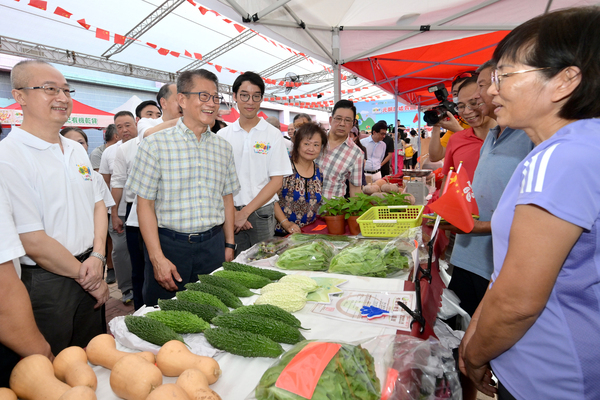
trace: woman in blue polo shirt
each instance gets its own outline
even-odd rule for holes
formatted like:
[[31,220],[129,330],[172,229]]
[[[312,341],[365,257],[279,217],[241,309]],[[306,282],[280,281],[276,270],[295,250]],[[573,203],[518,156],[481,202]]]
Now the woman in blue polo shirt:
[[[558,11],[535,18],[519,26],[501,41],[494,53],[497,69],[492,75],[492,84],[488,92],[492,96],[499,125],[524,130],[537,146],[519,165],[506,188],[492,219],[494,270],[489,287],[469,326],[460,348],[461,368],[485,394],[497,392],[500,399],[600,399],[600,242],[600,157],[600,105],[597,98],[600,86],[600,7],[582,7]],[[492,386],[490,366],[500,383],[498,390]],[[575,159],[587,160],[575,169],[567,168]]]

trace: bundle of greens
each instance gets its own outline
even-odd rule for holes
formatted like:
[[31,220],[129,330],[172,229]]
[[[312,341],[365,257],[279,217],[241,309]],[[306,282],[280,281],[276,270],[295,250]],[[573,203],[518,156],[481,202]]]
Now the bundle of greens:
[[327,241],[332,242],[350,242],[354,240],[348,236],[342,235],[333,235],[315,234],[311,234],[293,233],[289,238],[290,241],[294,243],[305,242],[312,241],[318,239]]
[[288,270],[304,270],[323,271],[327,270],[330,261],[335,254],[335,248],[330,244],[322,240],[315,240],[311,243],[307,243],[288,248],[284,253],[280,255],[276,263],[277,267]]
[[289,246],[289,242],[287,238],[283,238],[275,237],[275,238],[264,241],[258,244],[258,248],[255,254],[249,256],[249,260],[259,260],[269,258],[282,253]]
[[[380,383],[375,372],[374,360],[368,351],[359,346],[343,344],[340,349],[327,365],[320,378],[313,394],[311,400],[345,399],[368,400],[375,400],[380,398]],[[296,345],[282,356],[279,362],[264,373],[255,391],[256,400],[301,400],[305,398],[275,386],[276,381],[283,370],[288,364],[310,341],[305,341]]]
[[394,274],[402,270],[409,268],[409,260],[407,256],[403,254],[393,242],[370,240],[364,240],[347,247],[338,253],[331,261],[328,272],[361,276],[386,277]]

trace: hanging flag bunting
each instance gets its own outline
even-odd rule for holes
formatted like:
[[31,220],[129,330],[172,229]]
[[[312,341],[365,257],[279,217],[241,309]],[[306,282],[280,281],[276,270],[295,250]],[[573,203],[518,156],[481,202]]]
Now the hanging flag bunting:
[[198,60],[202,60],[202,55],[199,53],[194,53],[194,57]]
[[418,114],[419,113],[415,114],[415,116],[413,120],[413,123],[416,123],[418,121],[419,117],[418,118]]
[[91,26],[92,25],[87,24],[85,20],[86,19],[84,19],[77,20],[78,23],[86,29],[89,30]]
[[155,49],[157,49],[158,46],[155,44],[148,42],[146,42],[147,45]]
[[215,67],[218,72],[221,72],[222,71],[222,67],[218,65],[215,64]]
[[47,9],[47,1],[37,0],[30,0],[29,5],[30,6],[46,11]]
[[119,35],[120,34],[115,34],[114,37],[114,43],[117,44],[121,44],[121,45],[125,44],[125,36]]
[[73,14],[67,11],[60,7],[56,7],[54,14],[67,18],[70,18]]
[[195,7],[196,6],[198,5],[192,0],[187,0],[191,5]]
[[224,22],[228,23],[232,23],[232,21],[228,19],[223,19]]
[[98,38],[104,40],[110,40],[110,35],[109,31],[100,28],[96,28],[96,38]]
[[164,48],[160,48],[158,51],[158,53],[164,56],[168,54],[169,54],[169,50]]
[[246,28],[238,24],[235,24],[233,25],[238,32],[239,33],[243,32]]
[[179,57],[180,55],[180,53],[179,52],[171,51],[170,54],[175,57]]
[[188,51],[186,49],[184,54],[187,58],[188,57],[192,58],[192,54]]
[[208,9],[204,8],[206,7],[201,6],[200,5],[199,10],[203,16],[204,15],[207,13]]

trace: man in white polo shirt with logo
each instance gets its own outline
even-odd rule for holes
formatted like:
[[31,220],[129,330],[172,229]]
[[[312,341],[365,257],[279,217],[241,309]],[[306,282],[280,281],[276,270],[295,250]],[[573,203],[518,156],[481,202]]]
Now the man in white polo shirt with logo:
[[22,279],[29,293],[36,322],[55,355],[68,346],[85,347],[91,338],[105,331],[102,305],[108,298],[108,287],[102,279],[107,225],[105,205],[101,194],[92,180],[91,163],[85,150],[79,143],[61,136],[58,131],[68,119],[72,109],[71,89],[62,74],[48,63],[29,60],[16,64],[11,73],[12,95],[23,109],[23,122],[20,128],[14,128],[0,144],[0,173],[12,207],[15,224],[26,253],[21,259]]
[[236,169],[241,189],[234,193],[235,217],[235,241],[237,245],[236,255],[257,243],[273,237],[275,228],[274,201],[278,200],[276,193],[282,187],[283,177],[292,174],[291,165],[281,132],[258,116],[265,89],[265,85],[261,77],[253,72],[245,72],[236,79],[232,87],[234,99],[238,105],[240,117],[237,121],[223,129],[219,130],[218,135],[224,138],[232,145]]

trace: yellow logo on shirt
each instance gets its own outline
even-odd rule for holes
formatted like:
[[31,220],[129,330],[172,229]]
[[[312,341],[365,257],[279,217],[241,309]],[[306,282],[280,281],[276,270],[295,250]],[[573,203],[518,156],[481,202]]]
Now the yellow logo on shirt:
[[87,165],[81,165],[77,164],[78,170],[81,175],[82,175],[84,180],[86,181],[90,181],[92,180],[90,171]]
[[269,151],[271,147],[270,143],[260,142],[256,141],[254,147],[254,152],[260,154],[267,154]]

